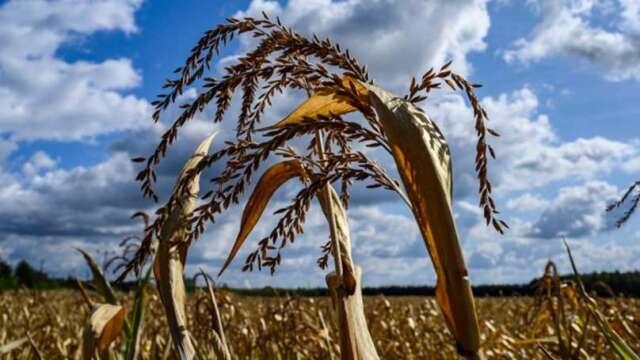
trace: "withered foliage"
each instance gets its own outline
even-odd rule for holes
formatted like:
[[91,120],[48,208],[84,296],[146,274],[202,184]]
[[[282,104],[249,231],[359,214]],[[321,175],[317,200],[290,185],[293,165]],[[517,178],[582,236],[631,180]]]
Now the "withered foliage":
[[[588,309],[575,281],[559,280],[552,268],[548,267],[538,283],[539,294],[534,297],[481,297],[477,299],[483,337],[482,353],[486,359],[560,359],[563,353],[578,354],[580,359],[612,359],[614,350]],[[243,359],[301,358],[308,359],[340,359],[335,323],[328,318],[333,308],[329,298],[310,298],[293,296],[253,297],[242,296],[224,289],[216,289],[217,304],[227,343],[232,345],[233,356]],[[83,325],[90,312],[82,307],[84,301],[77,290],[37,291],[22,289],[0,293],[0,313],[11,315],[0,318],[0,357],[12,359],[33,359],[35,355],[29,346],[28,333],[45,359],[81,359]],[[384,359],[420,359],[457,358],[457,352],[434,298],[366,296],[364,308],[380,357]],[[640,350],[640,299],[623,296],[605,298],[595,297],[598,307],[608,322],[633,349]],[[172,346],[161,303],[157,296],[149,296],[140,343],[140,359],[171,358]],[[203,358],[214,358],[215,333],[212,329],[212,316],[207,288],[199,288],[188,294],[187,307],[193,336],[202,347]],[[123,303],[131,304],[133,293],[116,293]],[[119,337],[111,347],[111,352],[121,347],[124,337]],[[90,296],[97,300],[97,295],[90,291]]]
[[[184,65],[175,70],[176,78],[166,80],[164,87],[169,90],[154,101],[153,121],[159,121],[161,115],[187,88],[200,85],[202,90],[192,102],[180,106],[181,112],[164,134],[151,157],[133,159],[146,164],[137,177],[144,195],[158,201],[154,188],[156,168],[178,136],[181,127],[210,104],[215,107],[213,122],[222,121],[236,93],[241,93],[241,108],[238,116],[235,139],[226,142],[223,148],[205,158],[186,176],[165,204],[157,210],[155,219],[146,229],[144,238],[135,256],[120,275],[120,281],[132,270],[139,269],[151,252],[151,243],[192,177],[219,161],[226,162],[222,172],[210,180],[211,186],[204,190],[203,203],[195,209],[190,220],[189,243],[203,234],[207,222],[214,222],[217,215],[239,202],[252,183],[253,176],[270,157],[278,157],[282,160],[298,159],[308,174],[308,179],[289,205],[276,211],[280,218],[272,232],[258,242],[258,248],[247,257],[243,270],[267,267],[273,272],[281,260],[281,249],[303,231],[304,221],[312,200],[326,183],[339,183],[342,202],[348,206],[349,190],[354,181],[371,180],[369,187],[379,187],[399,191],[399,183],[390,177],[378,163],[352,147],[354,143],[389,151],[389,146],[379,120],[370,105],[362,99],[352,82],[342,80],[348,78],[371,84],[366,66],[361,66],[350,53],[328,39],[321,39],[315,35],[308,38],[283,25],[279,19],[272,20],[264,13],[262,18],[229,19],[224,23],[205,33],[192,50]],[[488,170],[489,157],[495,157],[494,150],[487,143],[487,137],[499,135],[486,125],[487,115],[474,92],[477,87],[449,69],[450,61],[437,71],[429,70],[419,81],[413,80],[405,99],[415,103],[425,100],[430,92],[446,84],[455,91],[463,91],[473,109],[478,140],[477,144],[476,169],[479,181],[480,202],[486,221],[502,234],[507,224],[496,218],[497,210],[491,192]],[[287,90],[305,90],[308,95],[328,88],[360,113],[365,121],[361,124],[332,114],[317,119],[279,126],[260,127],[265,112],[271,105],[273,97]],[[256,46],[225,69],[222,78],[205,77],[219,51],[239,34],[256,38]],[[302,154],[289,146],[289,140],[300,137],[307,139],[308,145]],[[321,158],[316,144],[320,132],[325,135]],[[324,245],[319,264],[324,266],[330,248]]]

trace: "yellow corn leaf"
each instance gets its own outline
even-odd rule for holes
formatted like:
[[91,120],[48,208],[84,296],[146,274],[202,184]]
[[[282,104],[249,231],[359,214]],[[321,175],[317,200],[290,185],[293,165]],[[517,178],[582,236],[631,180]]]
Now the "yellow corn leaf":
[[[153,268],[161,301],[164,307],[173,341],[180,359],[194,359],[195,351],[187,325],[186,308],[185,310],[186,296],[183,274],[188,247],[186,240],[187,234],[187,225],[186,221],[196,206],[196,201],[199,190],[199,180],[200,174],[196,174],[188,185],[188,191],[177,202],[160,232],[158,248],[154,262]],[[178,190],[178,185],[187,174],[193,169],[206,154],[216,133],[212,133],[200,144],[192,156],[185,164],[174,187],[174,192]]]
[[290,160],[277,163],[273,165],[264,172],[255,187],[243,211],[241,222],[240,229],[230,253],[218,275],[221,275],[235,257],[240,248],[259,220],[271,197],[277,189],[289,180],[295,177],[304,177],[305,172],[298,160]]
[[442,310],[449,328],[457,340],[459,347],[465,355],[472,356],[477,353],[479,346],[479,332],[474,302],[467,271],[459,243],[451,206],[452,186],[451,164],[449,150],[446,140],[436,126],[422,110],[384,90],[374,86],[366,85],[369,89],[370,102],[378,114],[393,154],[398,170],[411,202],[413,212],[424,239],[437,274],[436,298]]
[[118,305],[104,304],[100,304],[95,306],[92,313],[85,326],[83,334],[83,358],[86,360],[93,358],[97,351],[101,359],[108,359],[108,349],[110,345],[117,337],[120,333],[124,323],[126,312],[124,307]]
[[[289,115],[275,125],[276,128],[285,125],[299,122],[307,118],[317,119],[319,116],[340,115],[358,110],[349,103],[349,99],[338,95],[335,88],[324,88],[319,90],[299,106]],[[367,90],[360,82],[353,78],[346,76],[342,78],[342,83],[344,87],[349,88],[353,85],[361,100],[368,103]]]

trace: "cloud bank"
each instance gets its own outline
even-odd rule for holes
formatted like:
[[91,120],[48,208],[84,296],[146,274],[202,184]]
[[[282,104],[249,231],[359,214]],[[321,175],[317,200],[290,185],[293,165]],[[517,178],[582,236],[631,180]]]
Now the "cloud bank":
[[[0,141],[0,255],[13,261],[23,258],[46,262],[45,269],[61,274],[82,273],[83,265],[70,247],[82,246],[97,254],[98,249],[114,251],[121,236],[141,230],[140,224],[127,219],[133,211],[153,207],[139,195],[131,157],[148,154],[159,138],[164,124],[151,128],[148,100],[128,94],[131,89],[144,85],[142,75],[127,58],[68,62],[57,55],[60,48],[99,31],[115,31],[132,34],[139,30],[134,17],[140,1],[93,3],[70,7],[68,2],[12,2],[0,6],[0,128],[5,138]],[[464,250],[474,282],[525,281],[539,274],[550,256],[562,262],[563,254],[558,238],[566,235],[585,269],[603,269],[614,263],[621,270],[638,265],[639,247],[620,245],[607,236],[612,224],[603,211],[607,202],[623,190],[608,181],[612,175],[637,171],[640,157],[636,140],[622,141],[603,137],[563,138],[554,126],[555,119],[544,113],[538,93],[525,84],[489,97],[480,90],[481,100],[502,136],[493,143],[499,156],[490,169],[497,199],[512,229],[502,237],[485,226],[477,204],[473,156],[476,142],[470,108],[461,96],[444,92],[425,103],[425,109],[441,127],[451,146],[453,156],[455,210]],[[346,46],[366,65],[377,82],[400,93],[405,90],[411,77],[453,58],[455,70],[474,78],[472,55],[487,52],[487,36],[492,21],[486,1],[436,1],[292,0],[284,4],[273,1],[255,0],[237,16],[258,15],[262,9],[304,33],[317,32]],[[412,214],[390,193],[356,188],[349,214],[356,262],[363,267],[367,285],[433,283],[434,275]],[[585,32],[584,38],[602,38],[600,46],[613,37],[632,44],[639,27],[632,2],[619,2],[626,9],[616,30],[600,29],[585,20],[589,13],[606,10],[586,1],[555,5],[550,2],[537,2],[543,22],[504,55],[509,62],[533,63],[547,57],[565,54],[578,55],[593,47],[577,42],[583,49],[569,51],[563,38],[545,42],[546,30],[571,25],[574,32]],[[323,286],[323,273],[314,263],[328,235],[328,228],[315,204],[303,235],[283,253],[284,262],[274,278],[264,274],[243,274],[238,270],[244,256],[273,225],[275,217],[265,216],[222,281],[238,286]],[[65,169],[60,160],[40,150],[17,167],[9,167],[6,159],[25,142],[37,140],[88,142],[104,134],[119,134],[105,149],[109,159],[90,165]],[[240,209],[234,209],[221,217],[192,248],[187,271],[195,271],[201,267],[217,273],[235,236]],[[234,106],[222,126],[209,124],[205,113],[187,128],[160,171],[160,192],[166,194],[182,162],[205,135],[214,129],[222,130],[220,139],[232,133]],[[617,78],[607,71],[608,79],[637,78],[635,64],[585,57],[624,76]],[[281,97],[265,119],[279,119],[295,104],[296,96]],[[282,206],[296,186],[292,184],[278,192],[265,215]],[[250,39],[241,39],[240,53],[252,44]],[[374,152],[385,165],[393,167],[392,160]]]

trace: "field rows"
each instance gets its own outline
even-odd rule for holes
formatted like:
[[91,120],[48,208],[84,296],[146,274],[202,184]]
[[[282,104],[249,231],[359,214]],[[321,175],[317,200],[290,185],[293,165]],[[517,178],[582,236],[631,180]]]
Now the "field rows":
[[[327,359],[339,357],[337,331],[331,318],[330,299],[324,298],[273,297],[246,297],[220,292],[218,299],[228,343],[236,359]],[[79,292],[69,290],[35,291],[23,291],[0,293],[0,345],[22,337],[29,332],[36,348],[45,359],[80,359],[83,327],[89,313]],[[375,296],[365,298],[365,310],[370,330],[379,354],[383,359],[415,359],[422,358],[445,359],[457,358],[453,340],[433,299],[418,297],[390,297]],[[535,298],[480,298],[478,302],[478,311],[481,319],[482,349],[487,358],[547,358],[537,344],[542,344],[553,353],[557,344],[551,314]],[[150,291],[150,301],[144,321],[141,349],[143,359],[174,358],[164,312],[155,291]],[[640,329],[640,301],[633,299],[600,300],[600,308],[609,318],[612,325],[636,351],[640,344],[636,335]],[[207,354],[211,340],[211,325],[205,307],[204,292],[190,293],[187,306],[190,328],[200,351]],[[585,336],[583,358],[609,358],[610,354],[606,340],[594,329]],[[7,359],[31,357],[35,350],[27,343],[3,357]],[[131,299],[124,295],[120,295],[125,303],[131,306]],[[117,349],[121,344],[117,340],[111,349]]]

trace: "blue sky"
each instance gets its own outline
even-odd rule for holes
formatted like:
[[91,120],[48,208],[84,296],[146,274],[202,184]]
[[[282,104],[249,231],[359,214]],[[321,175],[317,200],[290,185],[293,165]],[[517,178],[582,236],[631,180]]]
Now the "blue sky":
[[[139,195],[130,158],[150,153],[170,115],[157,126],[152,125],[150,103],[171,71],[180,65],[203,32],[231,16],[258,15],[263,9],[303,33],[332,37],[369,65],[376,83],[402,93],[410,78],[453,58],[453,68],[485,86],[477,92],[502,138],[495,141],[499,159],[493,169],[498,204],[513,229],[501,237],[482,225],[473,178],[473,128],[468,106],[460,96],[444,92],[425,103],[424,108],[442,128],[453,150],[455,212],[473,283],[522,282],[540,274],[549,257],[568,270],[560,239],[566,235],[583,270],[637,269],[640,264],[640,219],[635,218],[619,231],[602,209],[640,175],[640,108],[637,95],[640,88],[640,1],[634,0],[430,1],[357,0],[221,1],[159,1],[124,0],[93,2],[2,1],[0,10],[0,256],[14,263],[23,257],[56,274],[87,274],[80,259],[71,249],[78,245],[101,257],[101,251],[115,251],[122,236],[141,230],[140,224],[127,218],[137,209],[153,210],[153,205]],[[412,216],[394,196],[383,192],[367,193],[359,189],[349,212],[356,261],[363,267],[365,282],[371,285],[433,283],[434,276]],[[321,286],[324,274],[314,264],[328,231],[318,212],[312,212],[305,235],[285,252],[285,263],[276,275],[241,273],[239,260],[221,281],[237,286]],[[217,272],[236,234],[239,209],[234,209],[212,226],[190,253],[188,271],[204,268]],[[161,170],[160,187],[166,193],[182,160],[207,133],[217,128],[225,138],[233,127],[233,110],[222,125],[213,125],[208,108],[187,130]],[[294,93],[278,99],[268,118],[278,120],[301,98]],[[252,45],[246,38],[224,49],[220,59],[228,62]],[[254,240],[271,229],[274,218],[267,216],[259,223]],[[278,193],[272,208],[277,209],[296,188],[292,186]]]

